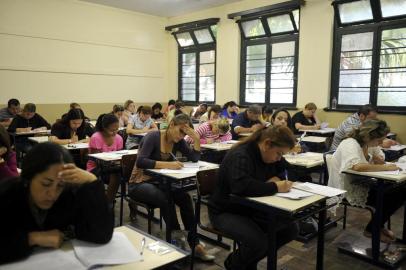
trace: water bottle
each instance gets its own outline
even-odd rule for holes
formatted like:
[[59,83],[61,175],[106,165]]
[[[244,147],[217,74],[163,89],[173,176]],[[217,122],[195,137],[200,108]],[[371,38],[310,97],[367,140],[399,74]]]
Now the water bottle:
[[331,105],[331,109],[335,110],[336,108],[337,110],[337,101],[336,97],[333,97]]

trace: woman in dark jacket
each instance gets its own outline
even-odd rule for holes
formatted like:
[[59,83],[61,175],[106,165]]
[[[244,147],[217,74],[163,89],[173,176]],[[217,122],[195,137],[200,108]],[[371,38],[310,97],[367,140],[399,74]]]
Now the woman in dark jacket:
[[[214,227],[230,236],[240,244],[238,249],[230,254],[224,263],[226,269],[256,269],[257,263],[267,255],[268,249],[267,224],[260,212],[235,202],[230,199],[231,194],[243,197],[252,197],[269,196],[279,192],[288,192],[292,186],[292,182],[285,179],[286,163],[282,156],[295,146],[295,138],[291,130],[286,127],[269,127],[259,130],[228,152],[220,167],[218,180],[216,188],[209,202],[209,217]],[[283,229],[277,232],[276,245],[280,247],[294,239],[297,233],[297,225],[288,221],[278,220],[278,223],[284,223]]]
[[69,153],[60,146],[52,143],[42,143],[33,147],[23,161],[21,177],[0,182],[0,212],[2,216],[2,222],[0,222],[0,264],[17,260],[29,256],[34,247],[59,248],[65,238],[73,237],[85,241],[97,243],[107,243],[112,237],[114,223],[112,211],[109,207],[105,194],[103,183],[97,180],[96,176],[73,165]]

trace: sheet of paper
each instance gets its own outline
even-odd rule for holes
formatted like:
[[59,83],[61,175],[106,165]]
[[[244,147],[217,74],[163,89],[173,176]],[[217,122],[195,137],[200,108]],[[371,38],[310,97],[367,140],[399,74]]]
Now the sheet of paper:
[[295,182],[293,185],[294,189],[298,189],[301,190],[328,197],[332,197],[340,195],[345,193],[346,191],[335,188],[330,187],[312,183],[306,182],[307,183]]
[[74,269],[81,270],[87,269],[76,257],[73,250],[67,251],[63,251],[59,249],[57,250],[43,250],[36,252],[24,260],[0,266],[0,269],[15,270],[24,270],[28,269],[43,270],[56,270],[54,269],[63,270],[70,270]]
[[393,145],[395,146],[391,146],[390,148],[381,148],[384,150],[396,151],[400,151],[406,149],[406,145]]
[[77,257],[85,266],[90,267],[98,265],[108,265],[125,264],[140,261],[142,258],[140,254],[131,243],[123,232],[114,232],[112,239],[109,243],[101,245],[82,241],[78,240],[72,240],[73,245],[75,253]]
[[162,169],[159,171],[163,174],[196,174],[199,170],[199,168],[187,168],[183,167],[182,169],[176,170],[166,169]]
[[223,143],[230,144],[235,144],[239,142],[238,140],[228,140],[230,141],[226,141]]
[[312,193],[311,193],[304,191],[296,189],[291,189],[289,192],[285,193],[277,193],[275,194],[276,196],[290,199],[297,200],[308,197],[315,195]]
[[328,127],[329,123],[325,122],[323,122],[323,124],[322,122],[320,126],[322,130],[323,129],[324,129]]

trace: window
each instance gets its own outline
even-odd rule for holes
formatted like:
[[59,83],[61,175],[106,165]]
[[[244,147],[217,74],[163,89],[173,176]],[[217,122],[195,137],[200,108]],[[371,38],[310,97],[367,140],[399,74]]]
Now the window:
[[178,70],[178,98],[187,104],[194,104],[202,102],[211,103],[215,103],[215,86],[216,64],[216,49],[217,23],[220,19],[215,18],[178,25],[169,26],[164,29],[171,31],[175,38],[178,44],[178,57],[179,61]]
[[366,0],[340,1],[333,2],[336,14],[335,29],[335,38],[332,73],[331,100],[337,99],[337,109],[353,109],[361,105],[370,103],[379,107],[381,111],[398,112],[406,112],[406,1],[388,0],[380,0],[380,2]]
[[276,107],[296,107],[298,49],[299,27],[299,12],[300,3],[296,1],[292,1],[263,8],[259,13],[253,14],[248,11],[241,15],[237,14],[230,14],[229,18],[241,17],[238,22],[241,32],[241,58],[240,81],[240,103],[246,105],[254,103],[259,104],[270,104]]

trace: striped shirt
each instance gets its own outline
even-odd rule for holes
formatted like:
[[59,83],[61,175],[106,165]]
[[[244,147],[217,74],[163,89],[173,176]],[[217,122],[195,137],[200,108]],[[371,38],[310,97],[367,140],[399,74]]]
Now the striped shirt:
[[[195,131],[200,135],[200,143],[203,144],[207,144],[207,140],[210,139],[214,141],[218,141],[222,142],[231,140],[232,138],[230,131],[223,135],[217,134],[213,134],[212,129],[212,127],[209,122],[206,122],[197,127]],[[186,135],[185,140],[189,143],[193,143],[193,139],[191,137],[187,136]]]
[[340,126],[336,129],[333,140],[330,150],[336,150],[341,142],[341,141],[345,139],[350,132],[355,128],[357,128],[361,125],[361,121],[359,117],[358,113],[354,113],[354,114],[350,116],[340,124]]

